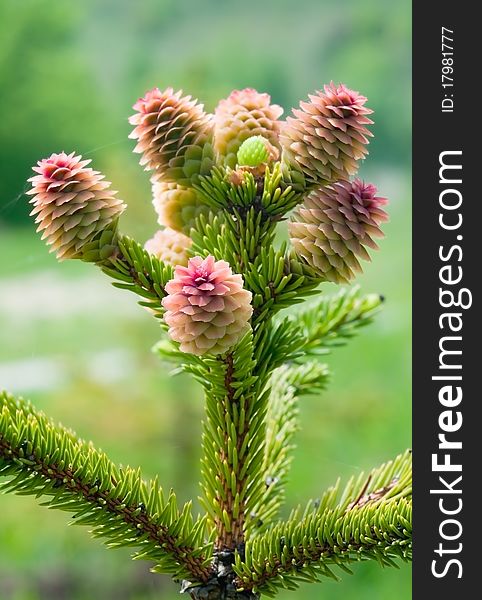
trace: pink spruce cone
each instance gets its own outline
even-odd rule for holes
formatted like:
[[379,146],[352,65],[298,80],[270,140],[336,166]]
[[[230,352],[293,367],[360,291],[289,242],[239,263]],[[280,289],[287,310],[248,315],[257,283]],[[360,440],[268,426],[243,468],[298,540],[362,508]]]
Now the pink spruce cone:
[[192,244],[192,239],[183,234],[170,228],[166,228],[157,231],[153,237],[145,243],[145,249],[162,261],[170,265],[174,266],[178,265],[187,266],[188,262],[188,251]]
[[232,168],[236,166],[238,149],[247,138],[254,136],[263,136],[271,145],[276,154],[280,149],[279,138],[281,123],[278,119],[284,111],[280,106],[270,104],[270,96],[265,93],[260,93],[253,89],[247,88],[245,89],[232,91],[228,98],[220,101],[215,111],[214,120],[214,147],[218,161],[223,164]]
[[138,141],[134,151],[142,154],[140,164],[145,166],[146,170],[154,170],[157,176],[166,181],[175,182],[181,185],[189,186],[198,175],[209,173],[213,165],[211,140],[212,134],[212,122],[210,116],[205,113],[202,106],[189,96],[182,97],[182,91],[174,92],[171,87],[162,92],[156,87],[138,100],[134,106],[136,113],[128,120],[135,127],[129,137]]
[[167,296],[161,301],[166,311],[164,318],[169,327],[170,338],[180,343],[181,351],[198,355],[207,354],[222,354],[239,341],[249,327],[248,323],[252,314],[251,293],[243,288],[243,281],[241,275],[233,274],[228,263],[224,261],[215,261],[214,257],[208,256],[207,258],[195,257],[190,259],[187,267],[176,266],[174,278],[166,284]]
[[324,92],[319,91],[314,95],[309,96],[310,102],[300,102],[300,109],[293,109],[294,117],[288,117],[280,137],[281,144],[283,148],[282,161],[285,178],[296,184],[305,186],[322,185],[336,181],[346,179],[355,174],[358,168],[358,161],[364,158],[368,152],[367,148],[368,138],[373,135],[366,127],[374,122],[368,117],[373,111],[365,107],[366,98],[358,93],[347,88],[342,84],[337,86],[332,82],[324,88]]
[[38,174],[28,180],[33,186],[26,194],[34,196],[30,200],[34,207],[30,214],[36,215],[37,231],[42,232],[42,237],[51,248],[51,252],[55,251],[58,259],[81,258],[83,247],[90,243],[97,234],[115,222],[127,206],[114,196],[117,192],[110,190],[110,182],[104,180],[104,175],[86,166],[91,162],[75,155],[63,153],[53,154],[48,158],[41,160],[32,170]]
[[358,178],[351,182],[343,181],[337,182],[329,186],[320,188],[310,193],[296,211],[289,225],[290,238],[296,253],[300,257],[322,278],[337,283],[345,283],[354,278],[356,272],[361,272],[361,267],[357,257],[370,261],[366,247],[378,249],[373,237],[384,237],[379,225],[389,217],[381,207],[387,203],[387,199],[377,196],[377,188],[371,184],[366,184]]

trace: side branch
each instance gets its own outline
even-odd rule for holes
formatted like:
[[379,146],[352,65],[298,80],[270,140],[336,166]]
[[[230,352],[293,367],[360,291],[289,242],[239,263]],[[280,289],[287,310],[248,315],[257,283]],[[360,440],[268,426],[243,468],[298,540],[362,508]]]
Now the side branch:
[[119,236],[116,240],[116,245],[108,258],[95,261],[101,270],[116,281],[112,284],[118,288],[132,291],[143,299],[138,303],[151,309],[154,315],[159,318],[164,314],[161,302],[165,295],[165,285],[173,277],[173,268],[147,252],[140,244],[126,236]]
[[372,322],[374,316],[379,310],[384,300],[379,294],[370,294],[362,295],[358,286],[342,289],[335,295],[322,297],[319,301],[300,311],[292,317],[294,323],[301,329],[304,340],[303,349],[309,354],[326,354],[333,347],[343,345],[349,339],[355,336],[361,328],[366,326]]
[[307,307],[282,318],[275,318],[271,328],[263,332],[258,345],[258,369],[272,370],[286,363],[311,355],[327,355],[334,347],[343,345],[347,339],[354,337],[361,328],[371,323],[383,300],[378,294],[361,295],[358,287],[341,289],[337,294],[324,296]]
[[250,518],[249,525],[258,532],[266,530],[277,515],[279,510],[285,499],[285,489],[292,460],[295,446],[293,439],[299,428],[298,417],[298,397],[303,394],[314,393],[324,389],[328,378],[328,370],[326,366],[317,362],[309,362],[302,365],[283,366],[275,370],[270,379],[270,396],[266,422],[266,438],[263,465],[263,480],[265,488],[261,499],[255,508]]
[[340,492],[338,485],[330,489],[316,502],[310,502],[302,514],[299,509],[294,512],[288,521],[277,524],[265,533],[254,538],[247,543],[244,560],[238,555],[234,569],[237,575],[236,584],[238,589],[251,590],[272,596],[282,587],[293,589],[302,581],[317,581],[324,577],[337,578],[330,567],[337,566],[351,574],[348,564],[369,558],[377,561],[384,566],[397,566],[393,559],[410,560],[412,535],[411,468],[411,454],[407,452],[391,462],[375,470],[367,477],[363,475],[352,481]]
[[3,393],[0,397],[0,476],[9,478],[0,486],[3,491],[16,493],[51,496],[46,505],[73,513],[74,523],[93,526],[93,536],[107,538],[108,547],[128,546],[139,548],[135,557],[156,561],[155,571],[172,573],[178,577],[189,577],[200,582],[206,582],[211,574],[206,553],[210,549],[203,546],[204,519],[194,523],[189,503],[180,512],[173,492],[166,501],[156,481],[147,485],[141,478],[139,471],[116,468],[103,453],[97,451],[90,445],[76,438],[72,432],[56,426],[41,413],[36,413],[30,405]]

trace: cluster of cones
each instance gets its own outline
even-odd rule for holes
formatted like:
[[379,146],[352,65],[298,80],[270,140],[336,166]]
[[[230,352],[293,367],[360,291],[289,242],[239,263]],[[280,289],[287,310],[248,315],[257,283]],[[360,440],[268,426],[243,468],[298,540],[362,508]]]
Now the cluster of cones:
[[237,154],[244,141],[254,136],[261,136],[272,149],[279,150],[279,140],[281,107],[270,104],[270,96],[251,89],[232,92],[228,98],[220,101],[213,115],[205,113],[202,106],[194,102],[189,96],[183,97],[169,89],[162,92],[158,89],[151,90],[134,105],[136,112],[129,121],[136,127],[130,135],[138,141],[135,151],[142,154],[141,163],[152,173],[153,202],[163,234],[157,233],[147,244],[162,261],[172,255],[173,244],[183,240],[185,251],[176,255],[176,264],[186,265],[190,246],[189,233],[199,215],[209,211],[192,186],[200,175],[207,175],[214,164],[235,168],[237,164]]
[[[288,224],[294,252],[321,280],[347,282],[361,269],[359,259],[370,259],[366,248],[377,248],[373,238],[381,236],[380,224],[387,219],[382,207],[387,201],[379,196],[374,186],[353,178],[367,151],[371,110],[365,106],[366,98],[344,86],[331,83],[305,101],[285,121],[281,121],[282,108],[272,103],[269,95],[250,89],[235,91],[219,103],[213,114],[208,114],[197,101],[169,88],[163,91],[155,88],[137,101],[130,122],[134,127],[131,136],[137,143],[135,151],[141,154],[140,162],[151,174],[153,201],[161,228],[146,245],[147,250],[165,262],[187,269],[174,277],[192,278],[192,283],[175,284],[178,310],[171,299],[165,301],[171,327],[173,337],[193,353],[218,352],[224,338],[231,343],[244,328],[239,324],[250,316],[248,292],[242,293],[242,285],[225,265],[193,262],[189,259],[191,243],[189,233],[199,215],[208,210],[199,197],[194,186],[201,176],[209,174],[216,164],[231,170],[243,164],[250,168],[280,159],[285,184],[306,195]],[[60,153],[38,162],[29,192],[38,229],[59,258],[81,258],[106,229],[113,231],[125,206],[100,173],[88,167],[88,162],[73,154]],[[216,273],[216,283],[198,274],[198,270]],[[227,316],[230,311],[238,315],[231,323]],[[213,317],[212,312],[225,315]]]

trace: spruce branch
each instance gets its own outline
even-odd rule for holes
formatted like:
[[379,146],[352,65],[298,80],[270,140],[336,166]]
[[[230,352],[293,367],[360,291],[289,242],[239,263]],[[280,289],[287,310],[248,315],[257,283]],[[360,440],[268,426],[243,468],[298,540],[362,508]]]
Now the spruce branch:
[[252,172],[248,169],[241,168],[236,171],[226,168],[216,167],[212,169],[211,174],[200,178],[200,182],[194,186],[205,202],[214,210],[223,210],[234,215],[235,211],[243,216],[244,211],[252,207],[258,213],[262,214],[263,220],[278,221],[304,199],[302,194],[297,192],[290,186],[285,184],[282,178],[281,165],[277,162],[271,166],[265,166],[261,172]]
[[258,502],[263,489],[263,482],[259,475],[262,467],[265,432],[265,419],[268,395],[259,390],[257,378],[253,374],[253,346],[252,333],[248,333],[231,352],[222,357],[203,362],[209,370],[203,377],[210,382],[210,389],[206,391],[206,419],[204,424],[202,469],[203,503],[214,524],[217,533],[216,548],[220,551],[233,551],[243,546],[245,534],[246,519]]
[[284,243],[279,250],[275,250],[273,246],[263,247],[252,264],[246,269],[245,276],[247,283],[253,294],[253,314],[252,323],[255,330],[268,319],[284,308],[290,307],[301,302],[307,297],[319,293],[316,289],[321,281],[308,276],[293,268],[293,263],[287,259],[289,255]]
[[133,558],[154,561],[153,571],[172,574],[176,577],[189,577],[201,583],[210,577],[209,560],[212,547],[205,543],[206,519],[193,520],[190,503],[179,508],[175,495],[172,491],[165,497],[156,480],[147,483],[141,478],[140,471],[116,466],[106,456],[65,428],[55,425],[40,412],[35,411],[30,404],[5,393],[0,393],[0,476],[6,478],[0,491],[46,498],[41,504],[72,513],[74,524],[91,526],[93,537],[103,538],[109,548],[126,546],[136,548]]
[[256,349],[257,375],[261,377],[272,372],[276,368],[291,361],[297,361],[311,355],[317,356],[329,353],[332,348],[343,345],[349,339],[355,336],[361,328],[371,323],[384,298],[376,294],[361,295],[358,286],[351,288],[345,288],[333,295],[324,296],[312,302],[307,308],[303,308],[286,317],[275,316],[270,324],[260,319],[261,326],[256,335]]
[[286,382],[286,384],[293,388],[296,397],[304,395],[317,393],[325,390],[330,377],[330,373],[327,365],[316,361],[309,361],[301,364],[284,365],[275,372],[272,377],[273,381],[282,383]]
[[376,560],[383,566],[396,566],[396,560],[408,561],[411,557],[411,495],[412,491],[411,464],[411,452],[407,452],[367,475],[361,474],[358,478],[350,480],[344,489],[340,491],[339,484],[327,491],[317,502],[310,502],[303,512],[299,509],[294,511],[288,521],[276,524],[268,531],[249,540],[246,545],[244,558],[237,554],[234,570],[237,575],[238,589],[252,590],[273,597],[280,588],[295,589],[301,581],[315,582],[325,577],[337,578],[331,567],[336,566],[350,573],[349,564],[362,560]]
[[202,214],[196,218],[194,226],[191,228],[190,235],[193,242],[191,249],[191,254],[205,257],[212,255],[218,260],[223,259],[227,256],[227,245],[225,221],[224,215],[220,212],[216,213],[210,212],[207,214]]
[[293,321],[301,327],[305,341],[304,351],[310,354],[327,353],[331,347],[344,345],[348,339],[356,335],[359,329],[371,323],[374,316],[383,302],[384,298],[378,294],[361,295],[359,286],[342,289],[336,295],[323,297],[307,308],[299,311]]
[[118,236],[115,251],[106,259],[97,263],[105,274],[115,280],[113,284],[117,288],[129,290],[144,299],[138,303],[152,310],[154,315],[160,318],[164,312],[161,303],[165,295],[165,285],[173,277],[173,270],[172,266],[165,264],[156,257],[148,252],[137,242],[126,236]]
[[229,169],[216,168],[196,186],[199,195],[217,217],[207,220],[204,215],[200,217],[191,233],[193,240],[193,251],[203,256],[208,254],[228,260],[236,272],[243,273],[247,286],[254,295],[253,305],[256,315],[254,322],[265,319],[268,312],[273,312],[290,305],[311,293],[321,280],[294,258],[290,258],[285,245],[277,252],[273,247],[276,223],[304,198],[289,186],[285,186],[282,181],[280,163],[275,163],[271,170],[267,166],[263,176],[256,176],[248,171],[241,171],[237,180]]
[[324,389],[327,383],[328,371],[327,366],[316,362],[310,362],[302,365],[285,365],[275,370],[270,379],[270,392],[269,403],[266,420],[266,438],[263,465],[263,479],[265,486],[264,492],[259,502],[252,513],[249,525],[258,532],[265,530],[277,515],[285,499],[284,491],[293,457],[294,443],[294,436],[299,429],[299,420],[298,397],[304,394],[317,392]]
[[204,178],[198,192],[212,212],[219,217],[216,223],[211,222],[211,228],[217,225],[217,235],[213,237],[206,235],[205,224],[202,220],[196,224],[192,233],[195,251],[203,255],[219,251],[220,243],[223,250],[223,258],[227,260],[237,272],[244,272],[248,265],[253,262],[262,247],[273,243],[275,228],[278,219],[271,218],[261,206],[261,193],[263,189],[262,182],[257,182],[251,173],[245,173],[240,184],[231,183],[226,172],[221,169],[214,169],[212,175]]
[[332,348],[344,345],[347,340],[355,336],[361,328],[371,323],[383,301],[383,297],[377,294],[360,295],[359,286],[351,288],[344,288],[334,295],[324,296],[316,300],[306,307],[283,319],[275,318],[269,336],[264,342],[263,359],[270,362],[272,366],[279,366],[285,362],[299,359],[306,356],[328,355]]
[[202,495],[200,499],[216,532],[216,552],[231,552],[243,546],[247,520],[262,496],[264,484],[261,475],[265,434],[265,421],[269,391],[261,391],[261,382],[254,372],[255,363],[253,359],[253,334],[250,330],[232,350],[224,355],[215,357],[206,356],[200,357],[180,352],[176,344],[164,340],[158,343],[154,350],[163,359],[180,364],[177,370],[189,373],[204,387],[206,416],[203,425],[203,456],[201,462],[202,484]]

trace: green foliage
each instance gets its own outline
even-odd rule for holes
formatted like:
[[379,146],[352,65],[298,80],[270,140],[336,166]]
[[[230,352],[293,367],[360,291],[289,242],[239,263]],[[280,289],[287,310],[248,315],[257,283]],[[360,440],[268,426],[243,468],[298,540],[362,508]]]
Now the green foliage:
[[351,574],[348,564],[357,561],[371,559],[378,561],[382,566],[396,566],[396,559],[406,561],[411,559],[411,494],[412,490],[411,453],[407,452],[370,473],[367,478],[364,474],[352,480],[341,491],[338,483],[315,502],[310,502],[303,511],[299,508],[293,512],[288,521],[276,524],[265,533],[254,537],[247,542],[244,559],[238,553],[234,569],[237,575],[240,589],[252,589],[268,596],[274,596],[280,587],[294,589],[303,581],[316,582],[326,577],[338,579],[331,567],[335,566]]
[[259,500],[264,485],[258,476],[263,456],[263,451],[268,393],[260,391],[258,378],[254,375],[253,346],[253,335],[249,332],[233,350],[224,357],[213,360],[204,376],[211,384],[211,390],[206,395],[206,420],[204,424],[202,470],[203,504],[214,523],[217,530],[218,540],[222,540],[231,547],[236,547],[243,541],[246,515],[250,514]]
[[102,538],[110,549],[125,546],[136,548],[133,558],[150,560],[155,563],[153,571],[173,574],[177,577],[194,576],[206,580],[209,573],[207,563],[212,548],[204,542],[206,519],[193,520],[190,502],[180,508],[172,490],[166,498],[157,481],[144,482],[139,470],[114,465],[103,452],[96,450],[93,445],[77,438],[73,432],[55,424],[27,403],[2,392],[0,400],[0,476],[8,477],[1,487],[1,491],[48,498],[42,501],[42,505],[72,513],[72,524],[91,526],[93,537]]
[[[161,302],[165,294],[164,288],[167,282],[172,278],[173,270],[171,266],[165,264],[154,256],[148,253],[140,244],[126,236],[122,236],[117,239],[115,252],[107,258],[98,262],[104,273],[115,280],[113,286],[130,291],[144,299],[138,303],[151,310],[156,317],[161,317],[163,312]],[[91,260],[89,256],[84,260]]]
[[287,319],[275,319],[270,339],[266,346],[265,353],[275,365],[279,365],[286,361],[300,359],[304,357],[328,354],[333,347],[340,346],[356,334],[358,330],[372,322],[373,318],[383,301],[382,297],[376,294],[360,295],[358,287],[341,289],[337,294],[330,296],[324,296],[312,302],[310,306],[298,311]]
[[244,216],[245,212],[251,207],[262,214],[262,220],[278,220],[302,201],[303,196],[294,190],[283,182],[280,163],[275,163],[271,167],[267,167],[264,176],[256,176],[249,171],[243,170],[234,172],[227,168],[215,167],[209,176],[201,177],[199,183],[195,186],[205,203],[215,210],[224,210],[229,214]]
[[[270,327],[261,326],[258,336],[257,373],[269,373],[274,369],[290,361],[299,361],[306,357],[327,354],[333,347],[342,345],[362,327],[370,323],[383,300],[379,295],[373,294],[361,296],[358,287],[342,289],[335,295],[325,296],[313,301],[307,308],[299,310],[287,317],[276,317]],[[258,317],[259,322],[263,325],[263,319]],[[317,372],[314,367],[313,374]]]
[[275,518],[284,501],[284,489],[292,460],[292,452],[294,448],[293,438],[299,427],[298,397],[304,394],[314,393],[324,389],[329,375],[326,365],[315,362],[309,362],[302,365],[285,365],[275,370],[271,376],[269,401],[266,422],[266,434],[262,472],[262,479],[264,483],[264,491],[252,513],[250,525],[259,532],[267,527]]
[[[264,342],[265,327],[276,312],[300,302],[305,298],[316,293],[316,288],[320,282],[307,267],[292,257],[284,244],[277,250],[274,245],[276,224],[304,197],[283,183],[279,162],[271,168],[267,167],[263,179],[256,179],[252,173],[242,171],[240,183],[229,169],[215,168],[210,176],[202,178],[197,190],[201,198],[212,209],[211,218],[199,217],[191,234],[193,240],[192,253],[203,256],[212,255],[217,259],[227,260],[235,271],[242,273],[246,288],[252,292],[254,313],[252,323],[255,334],[255,345],[257,352]],[[256,362],[260,364],[259,356]]]
[[371,323],[375,314],[383,301],[383,297],[377,294],[360,295],[358,286],[351,289],[343,289],[334,296],[323,297],[304,310],[299,311],[293,318],[294,325],[299,328],[304,339],[303,351],[307,354],[326,354],[332,347],[343,345],[347,340],[355,335],[358,329]]

